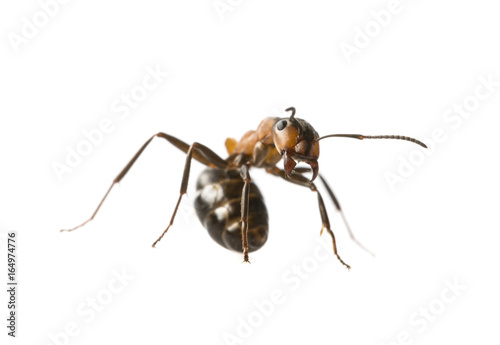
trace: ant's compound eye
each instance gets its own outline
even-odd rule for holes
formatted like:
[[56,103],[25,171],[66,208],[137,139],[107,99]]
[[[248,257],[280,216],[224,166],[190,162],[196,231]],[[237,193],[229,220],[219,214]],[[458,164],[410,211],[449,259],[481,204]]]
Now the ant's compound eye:
[[282,131],[287,125],[287,120],[282,120],[278,122],[276,126],[277,130]]

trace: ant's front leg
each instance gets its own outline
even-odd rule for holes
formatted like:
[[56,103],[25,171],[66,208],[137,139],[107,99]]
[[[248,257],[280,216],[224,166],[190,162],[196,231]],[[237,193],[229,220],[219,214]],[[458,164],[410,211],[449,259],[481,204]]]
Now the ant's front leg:
[[321,217],[322,221],[322,225],[321,234],[325,228],[331,237],[333,249],[335,255],[342,264],[350,270],[350,266],[344,262],[338,253],[334,234],[330,227],[330,224],[328,216],[323,200],[319,191],[314,183],[310,182],[307,178],[302,175],[298,174],[292,174],[287,178],[285,171],[282,170],[276,167],[266,169],[267,172],[280,177],[287,181],[306,187],[317,193],[318,197],[318,204]]

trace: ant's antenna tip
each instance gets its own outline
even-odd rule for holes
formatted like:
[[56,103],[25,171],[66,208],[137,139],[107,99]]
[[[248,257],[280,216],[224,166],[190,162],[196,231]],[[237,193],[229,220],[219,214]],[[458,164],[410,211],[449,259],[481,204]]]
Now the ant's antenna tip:
[[285,110],[286,111],[291,111],[292,113],[292,115],[290,117],[291,120],[293,120],[296,110],[294,107],[290,107]]

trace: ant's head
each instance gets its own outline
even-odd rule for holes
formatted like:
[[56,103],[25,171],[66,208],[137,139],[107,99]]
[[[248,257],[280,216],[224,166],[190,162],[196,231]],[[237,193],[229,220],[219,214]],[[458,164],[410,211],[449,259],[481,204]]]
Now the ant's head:
[[293,112],[289,118],[280,118],[273,125],[272,130],[273,140],[276,148],[284,159],[284,166],[286,177],[290,176],[297,162],[295,161],[304,162],[310,165],[313,173],[312,182],[317,176],[319,171],[318,164],[319,151],[318,134],[310,124],[305,120],[294,117],[295,113],[295,108],[291,107],[285,110]]
[[319,170],[318,164],[319,152],[319,140],[330,137],[343,137],[359,139],[395,139],[409,141],[417,144],[427,149],[427,146],[420,141],[410,137],[395,135],[388,135],[366,136],[358,134],[333,134],[320,137],[311,125],[307,121],[294,117],[296,109],[291,107],[285,110],[293,112],[289,118],[281,118],[276,121],[272,127],[272,135],[275,147],[284,159],[284,170],[287,177],[290,177],[296,165],[296,161],[304,162],[310,165],[313,174],[311,179],[311,183],[318,176]]

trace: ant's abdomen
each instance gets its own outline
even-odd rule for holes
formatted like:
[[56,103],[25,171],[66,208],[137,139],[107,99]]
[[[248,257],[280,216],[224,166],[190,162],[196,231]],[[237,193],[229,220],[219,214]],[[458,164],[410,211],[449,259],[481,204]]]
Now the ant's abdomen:
[[[195,209],[201,222],[215,241],[227,249],[242,252],[241,220],[241,198],[244,182],[238,170],[222,170],[209,168],[203,171],[200,175],[197,182],[197,193],[195,201]],[[261,193],[257,186],[252,182],[250,186],[248,223],[248,248],[250,252],[258,249],[264,245],[268,236],[268,213]]]

